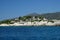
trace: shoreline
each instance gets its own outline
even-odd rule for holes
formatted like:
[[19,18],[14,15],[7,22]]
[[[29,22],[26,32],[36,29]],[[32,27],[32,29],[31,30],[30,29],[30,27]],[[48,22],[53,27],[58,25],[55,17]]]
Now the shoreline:
[[45,22],[23,22],[25,23],[20,23],[8,24],[0,24],[0,26],[60,26],[60,22],[59,24],[55,23],[47,22],[49,23]]
[[[24,25],[21,27],[26,26],[30,26],[28,27],[33,26],[38,26],[36,25]],[[37,25],[40,26],[50,26],[48,25]],[[60,25],[52,25],[55,26],[60,26]],[[13,24],[12,26],[14,27]],[[3,25],[2,27],[4,27]],[[6,26],[6,25],[5,24],[5,26]],[[15,26],[16,26],[16,25],[15,24]],[[1,26],[0,25],[0,27],[1,27]]]

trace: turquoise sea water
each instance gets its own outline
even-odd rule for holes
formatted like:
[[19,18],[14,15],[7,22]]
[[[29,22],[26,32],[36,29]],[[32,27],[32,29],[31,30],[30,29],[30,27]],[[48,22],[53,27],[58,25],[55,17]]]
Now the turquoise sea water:
[[8,26],[4,27],[0,27],[0,40],[60,40],[60,26],[30,26],[32,27],[26,26],[24,26],[20,27],[22,26],[18,27],[20,26],[16,27],[17,26],[13,27],[15,26],[6,27]]

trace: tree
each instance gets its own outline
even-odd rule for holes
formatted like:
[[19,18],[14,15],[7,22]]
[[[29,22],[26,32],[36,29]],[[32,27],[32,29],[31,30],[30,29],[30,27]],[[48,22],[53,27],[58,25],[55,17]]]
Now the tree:
[[44,17],[43,16],[39,16],[39,17],[42,21]]
[[19,17],[19,19],[20,21],[22,17]]

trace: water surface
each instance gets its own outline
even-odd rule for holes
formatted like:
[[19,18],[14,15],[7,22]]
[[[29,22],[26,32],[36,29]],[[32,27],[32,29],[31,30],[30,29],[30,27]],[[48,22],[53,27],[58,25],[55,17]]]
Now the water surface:
[[8,26],[2,27],[1,25],[0,30],[0,40],[60,40],[60,26],[30,26],[32,27],[26,26],[19,26],[18,27],[14,26],[16,27],[12,26],[6,27]]

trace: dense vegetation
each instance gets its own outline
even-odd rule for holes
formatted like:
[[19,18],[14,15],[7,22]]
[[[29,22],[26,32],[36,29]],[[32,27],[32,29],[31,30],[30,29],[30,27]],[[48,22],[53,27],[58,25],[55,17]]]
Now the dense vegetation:
[[[39,21],[43,20],[44,17],[40,16],[34,16],[34,17],[33,19],[33,16],[25,16],[21,17],[20,15],[20,17],[12,19],[8,20],[10,19],[6,20],[0,21],[0,24],[4,23],[9,24],[13,24],[15,22],[20,22],[20,20],[24,21],[28,21],[26,22],[31,21],[29,22]],[[39,17],[40,20],[38,20]],[[35,18],[35,21],[34,19]]]

